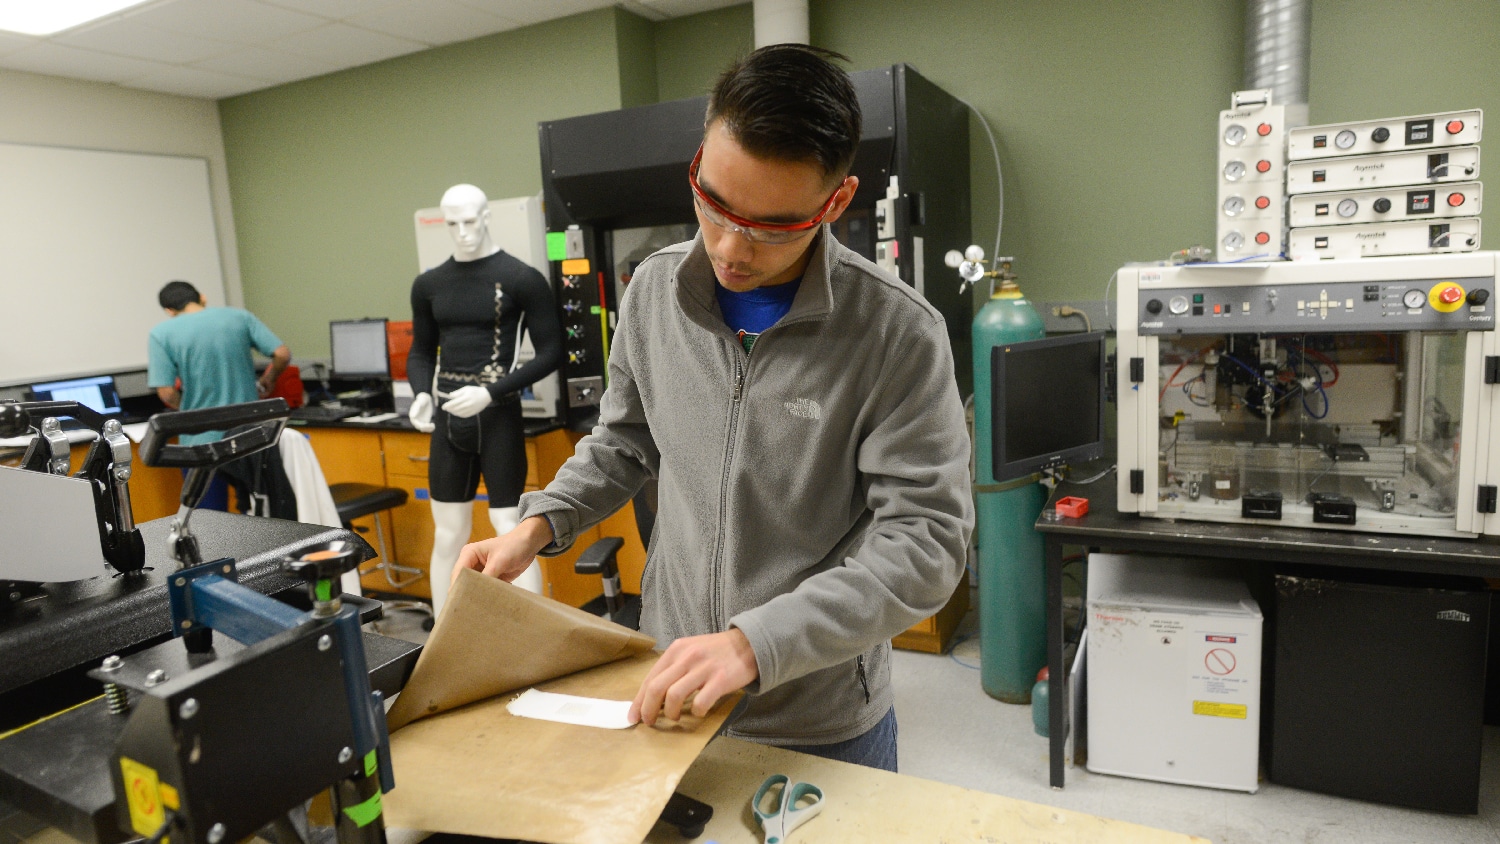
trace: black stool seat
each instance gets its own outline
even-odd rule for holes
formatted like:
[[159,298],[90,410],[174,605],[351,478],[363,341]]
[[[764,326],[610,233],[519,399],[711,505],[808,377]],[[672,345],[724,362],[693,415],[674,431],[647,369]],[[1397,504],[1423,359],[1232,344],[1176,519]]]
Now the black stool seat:
[[404,489],[378,486],[370,484],[351,482],[333,484],[329,487],[341,521],[348,523],[354,519],[391,509],[404,505],[408,499],[408,494]]

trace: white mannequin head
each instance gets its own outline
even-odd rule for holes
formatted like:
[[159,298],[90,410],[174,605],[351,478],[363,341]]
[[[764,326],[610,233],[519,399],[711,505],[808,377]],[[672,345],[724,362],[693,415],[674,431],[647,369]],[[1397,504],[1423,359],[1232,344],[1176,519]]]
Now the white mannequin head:
[[494,244],[488,229],[489,213],[487,196],[478,188],[468,184],[460,184],[447,189],[440,202],[449,233],[455,244],[454,260],[459,261],[472,261],[487,257],[499,251],[499,247]]

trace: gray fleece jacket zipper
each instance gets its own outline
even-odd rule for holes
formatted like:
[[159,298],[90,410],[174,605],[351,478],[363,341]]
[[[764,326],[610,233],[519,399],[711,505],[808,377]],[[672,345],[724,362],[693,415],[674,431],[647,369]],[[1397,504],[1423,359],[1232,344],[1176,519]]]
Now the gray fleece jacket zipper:
[[730,734],[772,744],[818,744],[849,740],[874,726],[890,707],[889,638],[942,608],[960,577],[973,518],[968,482],[969,448],[944,320],[916,292],[834,241],[825,228],[790,310],[747,355],[724,324],[714,297],[712,267],[699,241],[664,248],[639,266],[623,302],[598,424],[545,491],[522,496],[520,516],[547,514],[558,536],[544,553],[564,551],[583,530],[623,506],[648,477],[657,477],[659,508],[643,582],[642,628],[664,646],[674,638],[740,628],[754,647],[760,677]]

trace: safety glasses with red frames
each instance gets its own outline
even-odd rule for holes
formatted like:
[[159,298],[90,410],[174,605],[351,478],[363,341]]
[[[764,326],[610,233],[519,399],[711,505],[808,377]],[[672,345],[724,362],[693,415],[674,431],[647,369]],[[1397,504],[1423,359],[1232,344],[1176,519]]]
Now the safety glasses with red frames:
[[724,208],[702,190],[697,177],[703,149],[701,143],[689,167],[689,183],[693,191],[697,208],[709,222],[719,228],[732,232],[738,232],[752,242],[768,244],[784,244],[799,239],[808,231],[820,225],[835,203],[839,192],[848,182],[847,176],[829,197],[817,214],[808,221],[789,223],[772,223],[752,221],[738,216]]

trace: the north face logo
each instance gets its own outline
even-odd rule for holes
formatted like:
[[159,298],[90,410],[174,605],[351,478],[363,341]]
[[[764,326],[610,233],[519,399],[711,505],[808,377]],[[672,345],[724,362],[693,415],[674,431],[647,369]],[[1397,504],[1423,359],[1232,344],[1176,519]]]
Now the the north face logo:
[[791,415],[804,419],[817,420],[821,419],[821,409],[818,403],[810,399],[804,398],[786,402],[783,404]]

